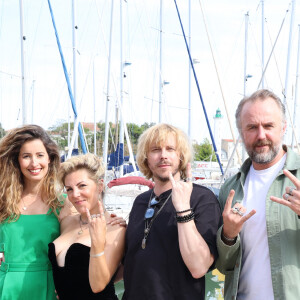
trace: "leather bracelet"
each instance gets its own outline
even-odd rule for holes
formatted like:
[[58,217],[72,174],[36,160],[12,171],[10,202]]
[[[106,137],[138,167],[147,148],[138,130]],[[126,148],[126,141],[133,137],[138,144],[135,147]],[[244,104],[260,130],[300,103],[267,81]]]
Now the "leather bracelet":
[[194,209],[190,208],[182,211],[176,211],[176,214],[184,213],[189,211],[193,212],[193,210]]
[[102,252],[101,252],[97,254],[90,254],[90,257],[100,257],[104,255],[105,254],[103,250]]
[[175,217],[177,222],[179,223],[183,223],[188,222],[194,219],[195,215],[194,212],[191,212],[190,214],[183,216],[178,216],[176,215]]

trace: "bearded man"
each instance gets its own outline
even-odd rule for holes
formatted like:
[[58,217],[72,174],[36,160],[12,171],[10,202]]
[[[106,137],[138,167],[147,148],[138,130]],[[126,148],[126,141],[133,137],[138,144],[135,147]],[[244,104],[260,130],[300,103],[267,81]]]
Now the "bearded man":
[[191,146],[186,135],[179,128],[166,124],[158,124],[146,130],[139,138],[137,156],[137,162],[140,170],[148,179],[152,178],[155,184],[154,188],[138,196],[135,200],[129,218],[129,222],[126,233],[125,257],[124,262],[124,278],[125,292],[122,300],[198,300],[205,299],[205,275],[212,266],[217,257],[216,234],[220,225],[221,217],[220,206],[214,194],[208,189],[200,185],[192,184],[191,162],[192,158]]
[[245,300],[268,299],[288,300],[299,299],[300,291],[300,221],[298,217],[300,213],[300,157],[282,143],[286,128],[285,108],[279,98],[271,91],[263,89],[256,92],[239,103],[236,113],[236,124],[249,157],[243,164],[239,172],[224,183],[220,191],[219,199],[223,213],[223,226],[218,230],[217,241],[219,256],[216,264],[219,270],[225,274],[225,299],[241,299]]

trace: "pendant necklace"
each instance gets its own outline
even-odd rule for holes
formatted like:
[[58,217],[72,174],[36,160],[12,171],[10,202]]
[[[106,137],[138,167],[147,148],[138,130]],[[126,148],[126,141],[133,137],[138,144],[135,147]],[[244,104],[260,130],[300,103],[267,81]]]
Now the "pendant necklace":
[[82,225],[85,225],[89,223],[85,221],[82,221],[81,215],[80,214],[79,225],[80,223],[80,230],[78,231],[78,235],[81,235],[82,234],[84,229],[88,228],[89,227],[83,228]]
[[[145,224],[144,235],[141,246],[143,250],[144,249],[146,248],[146,244],[147,238],[150,232],[150,230],[154,221],[159,214],[170,198],[172,194],[172,191],[160,208],[157,212],[153,217],[149,223],[147,218],[146,220],[145,218]],[[152,192],[149,200],[148,207],[149,209],[150,207],[151,199],[152,194]]]
[[27,207],[24,200],[23,199],[22,197],[21,199],[23,203],[23,207],[22,208],[25,212],[27,209]]

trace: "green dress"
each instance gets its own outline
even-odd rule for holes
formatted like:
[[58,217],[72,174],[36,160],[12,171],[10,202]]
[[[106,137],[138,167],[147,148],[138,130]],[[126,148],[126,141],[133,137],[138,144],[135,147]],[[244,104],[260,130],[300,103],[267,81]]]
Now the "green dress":
[[51,263],[48,258],[48,244],[54,240],[59,236],[60,230],[58,219],[53,212],[49,214],[31,215],[20,215],[20,218],[15,222],[8,223],[4,222],[0,224],[0,252],[4,252],[6,262],[2,262],[0,269],[0,300],[14,300],[18,299],[27,300],[52,300],[56,299],[55,289],[53,280]]

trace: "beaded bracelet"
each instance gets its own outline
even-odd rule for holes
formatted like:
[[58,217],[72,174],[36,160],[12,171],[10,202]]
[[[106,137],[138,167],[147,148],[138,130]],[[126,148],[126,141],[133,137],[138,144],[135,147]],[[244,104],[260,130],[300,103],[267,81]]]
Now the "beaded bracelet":
[[224,235],[223,231],[223,229],[221,234],[225,241],[229,242],[230,243],[234,243],[236,241],[236,237],[232,239],[233,238],[229,238]]
[[177,215],[175,216],[178,223],[183,223],[188,222],[194,219],[195,215],[194,212],[191,212],[190,214],[183,216],[177,216]]
[[189,211],[193,212],[193,210],[194,209],[190,208],[182,211],[176,211],[176,214],[184,213]]
[[101,252],[97,254],[90,254],[90,257],[99,257],[104,255],[105,253],[103,252],[105,251]]

